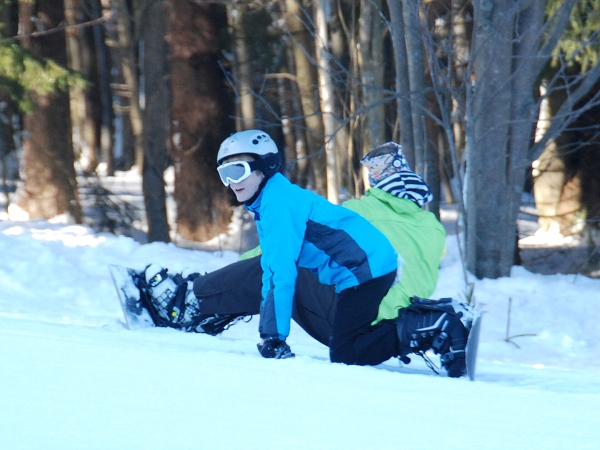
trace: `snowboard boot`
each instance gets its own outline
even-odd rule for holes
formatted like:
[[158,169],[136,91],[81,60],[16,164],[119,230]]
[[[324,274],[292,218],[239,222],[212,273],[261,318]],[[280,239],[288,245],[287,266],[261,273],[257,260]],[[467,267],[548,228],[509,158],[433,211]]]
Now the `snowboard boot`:
[[150,264],[144,271],[143,276],[140,280],[140,283],[144,289],[145,296],[150,304],[150,310],[153,311],[164,320],[170,321],[170,315],[168,311],[168,306],[175,297],[178,287],[173,280],[168,274],[168,269],[162,268],[156,264]]
[[185,269],[180,273],[172,275],[168,273],[168,269],[162,267],[157,264],[152,264],[146,267],[142,277],[137,281],[147,308],[150,312],[154,322],[157,326],[175,328],[190,332],[204,333],[215,336],[245,317],[244,315],[218,314],[201,314],[201,300],[194,295],[193,288],[193,282],[200,274]]
[[447,371],[449,377],[460,377],[466,374],[465,349],[473,315],[469,313],[470,307],[448,298],[437,300],[424,299],[417,297],[412,297],[410,306],[401,310],[396,321],[398,335],[401,346],[401,360],[406,362],[406,354],[415,353],[420,355],[430,362],[425,356],[425,351],[432,350],[435,354],[439,354],[442,367]]

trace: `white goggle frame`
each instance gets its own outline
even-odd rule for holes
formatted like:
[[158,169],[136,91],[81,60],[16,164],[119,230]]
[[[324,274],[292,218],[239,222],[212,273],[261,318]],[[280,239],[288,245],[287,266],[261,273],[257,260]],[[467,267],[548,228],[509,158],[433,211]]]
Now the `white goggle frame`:
[[225,186],[229,187],[230,183],[238,183],[246,179],[251,175],[253,171],[259,169],[257,161],[234,161],[225,163],[217,167],[218,172],[221,180]]

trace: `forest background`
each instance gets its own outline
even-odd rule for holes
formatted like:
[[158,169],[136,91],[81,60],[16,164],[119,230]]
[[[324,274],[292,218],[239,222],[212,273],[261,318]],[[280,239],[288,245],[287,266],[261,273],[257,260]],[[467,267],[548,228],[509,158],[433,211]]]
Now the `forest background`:
[[[374,146],[393,140],[401,143],[411,166],[427,180],[436,198],[427,208],[439,216],[440,203],[457,205],[465,268],[479,278],[509,277],[511,267],[519,261],[517,220],[526,194],[532,195],[541,231],[558,230],[563,236],[574,236],[587,257],[576,271],[596,274],[600,265],[600,127],[598,123],[600,0],[479,0],[313,0],[231,1],[173,0],[3,0],[0,9],[0,164],[8,218],[48,219],[65,214],[77,223],[90,222],[99,229],[115,231],[134,214],[126,202],[118,201],[102,182],[118,170],[139,170],[142,177],[148,241],[169,242],[174,234],[191,241],[207,241],[228,229],[235,201],[219,181],[215,168],[219,142],[236,130],[259,128],[271,133],[286,156],[283,173],[296,183],[320,193],[334,203],[363,194],[366,184],[359,159]],[[165,169],[174,166],[175,231],[170,228],[166,206]],[[83,191],[94,196],[99,215],[86,218],[80,201]]]

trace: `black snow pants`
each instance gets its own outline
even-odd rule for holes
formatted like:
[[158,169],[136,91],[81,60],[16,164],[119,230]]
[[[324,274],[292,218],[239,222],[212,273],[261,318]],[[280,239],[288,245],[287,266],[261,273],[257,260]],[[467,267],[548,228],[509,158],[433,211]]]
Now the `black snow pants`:
[[[397,336],[395,320],[382,321],[373,327],[371,324],[377,316],[379,305],[395,279],[396,271],[353,288],[347,289],[336,295],[334,288],[320,283],[317,275],[307,269],[299,268],[293,307],[292,317],[310,336],[330,348],[330,357],[332,362],[363,365],[375,365],[399,354],[399,341]],[[194,294],[202,300],[201,308],[202,314],[239,314],[252,315],[259,314],[262,297],[262,270],[259,256],[234,263],[195,279],[194,284]]]
[[[202,300],[201,309],[202,314],[235,314],[254,315],[259,314],[262,297],[262,270],[259,256],[234,263],[195,279],[193,288],[195,296]],[[295,322],[316,340],[328,346],[331,332],[337,298],[334,288],[320,283],[316,274],[307,269],[299,268],[295,293],[292,316]]]
[[395,320],[383,320],[374,325],[370,325],[377,317],[380,303],[394,282],[396,275],[396,270],[386,275],[371,280],[355,287],[346,289],[340,292],[330,338],[330,358],[332,362],[338,362],[355,365],[376,365],[400,354],[400,345]]

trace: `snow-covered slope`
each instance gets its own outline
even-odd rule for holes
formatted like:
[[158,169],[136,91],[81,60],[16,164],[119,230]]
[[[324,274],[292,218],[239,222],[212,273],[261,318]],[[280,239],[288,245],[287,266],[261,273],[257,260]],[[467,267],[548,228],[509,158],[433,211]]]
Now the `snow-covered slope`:
[[[541,276],[515,267],[512,278],[475,281],[475,296],[485,311],[476,382],[436,376],[419,359],[404,367],[393,359],[378,367],[352,367],[329,363],[327,349],[293,325],[289,342],[297,358],[279,361],[261,359],[256,350],[257,320],[239,324],[217,338],[165,329],[126,330],[107,267],[110,262],[139,268],[156,261],[176,271],[190,266],[199,271],[211,271],[236,260],[238,254],[191,251],[164,244],[141,245],[129,238],[93,234],[88,228],[40,221],[22,222],[0,221],[0,449],[249,449],[312,448],[333,449],[396,448],[517,449],[522,448],[567,449],[600,448],[596,437],[600,419],[600,281],[569,275]],[[464,285],[454,238],[450,236],[436,296],[461,297]],[[508,301],[511,305],[511,320],[507,335]]]

